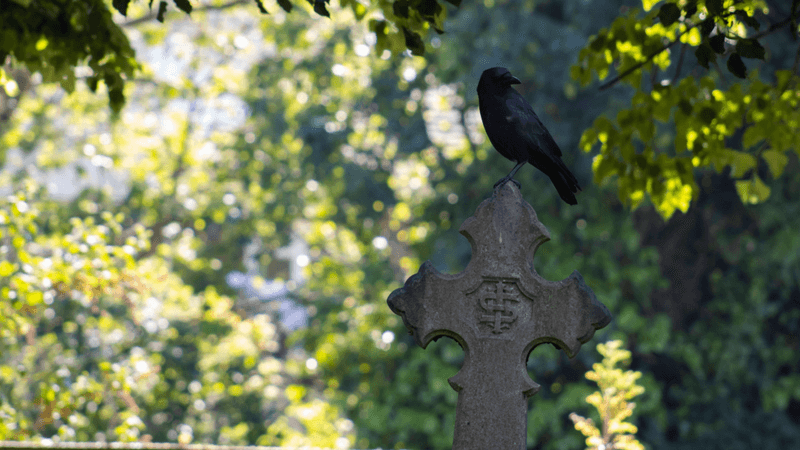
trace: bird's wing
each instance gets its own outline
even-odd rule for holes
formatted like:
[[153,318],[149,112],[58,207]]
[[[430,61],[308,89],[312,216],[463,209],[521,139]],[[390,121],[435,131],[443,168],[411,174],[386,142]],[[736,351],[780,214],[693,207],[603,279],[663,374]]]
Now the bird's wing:
[[548,131],[535,113],[532,108],[520,94],[511,88],[510,92],[505,99],[505,103],[510,113],[509,122],[513,125],[514,129],[519,131],[533,147],[547,153],[551,158],[563,156],[560,149]]

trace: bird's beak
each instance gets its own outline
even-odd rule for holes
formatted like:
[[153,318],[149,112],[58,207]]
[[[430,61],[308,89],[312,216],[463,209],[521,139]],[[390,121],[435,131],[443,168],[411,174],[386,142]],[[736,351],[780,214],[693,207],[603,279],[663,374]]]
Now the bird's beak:
[[511,76],[510,72],[503,75],[503,81],[504,81],[510,85],[513,84],[521,84],[521,81],[512,75]]

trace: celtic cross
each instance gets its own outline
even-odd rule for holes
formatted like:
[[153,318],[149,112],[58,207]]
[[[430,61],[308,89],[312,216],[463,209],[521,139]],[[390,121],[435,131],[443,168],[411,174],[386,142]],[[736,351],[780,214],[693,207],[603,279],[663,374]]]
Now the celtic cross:
[[494,190],[492,197],[482,202],[474,215],[464,222],[460,230],[472,247],[472,257],[464,272],[453,275],[439,273],[429,261],[400,288],[391,293],[387,301],[392,311],[400,316],[418,345],[424,348],[434,339],[445,335],[455,339],[465,351],[465,358],[461,370],[447,381],[458,394],[457,408],[453,450],[517,450],[526,448],[527,398],[538,392],[539,386],[528,377],[526,364],[529,353],[539,344],[552,343],[573,357],[596,331],[611,322],[610,313],[584,282],[582,277],[576,270],[565,280],[554,282],[541,278],[534,269],[533,258],[538,246],[550,239],[548,231],[539,221],[534,210],[523,198],[514,183],[505,183]]

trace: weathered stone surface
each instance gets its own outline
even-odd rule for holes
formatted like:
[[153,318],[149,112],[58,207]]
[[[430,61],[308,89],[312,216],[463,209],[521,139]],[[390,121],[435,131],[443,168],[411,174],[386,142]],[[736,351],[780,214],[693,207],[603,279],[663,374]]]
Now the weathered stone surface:
[[534,269],[533,258],[538,246],[550,239],[548,231],[539,221],[534,210],[523,198],[513,182],[497,187],[491,197],[480,204],[474,216],[464,221],[460,231],[472,245],[472,258],[464,272],[453,275],[441,274],[428,261],[398,289],[388,297],[388,306],[401,317],[418,345],[424,348],[436,337],[449,336],[456,340],[465,351],[464,363],[459,372],[449,380],[451,386],[459,393],[453,450],[525,449],[528,398],[538,391],[539,387],[527,374],[526,363],[531,350],[541,343],[553,343],[572,357],[579,351],[581,344],[591,339],[595,331],[607,325],[611,319],[609,311],[596,297],[576,270],[565,280],[554,282],[541,278]]

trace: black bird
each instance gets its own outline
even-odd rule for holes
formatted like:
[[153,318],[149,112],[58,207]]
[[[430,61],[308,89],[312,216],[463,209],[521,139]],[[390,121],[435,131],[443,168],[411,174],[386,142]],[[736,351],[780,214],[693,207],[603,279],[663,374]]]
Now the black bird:
[[527,102],[511,85],[521,84],[520,80],[513,76],[505,67],[494,67],[483,72],[477,87],[480,113],[487,134],[494,147],[502,156],[517,163],[511,172],[495,184],[495,187],[509,181],[519,184],[513,177],[522,165],[528,162],[550,177],[560,196],[567,203],[573,205],[578,204],[574,194],[580,190],[577,180],[560,158],[562,154],[553,138]]

